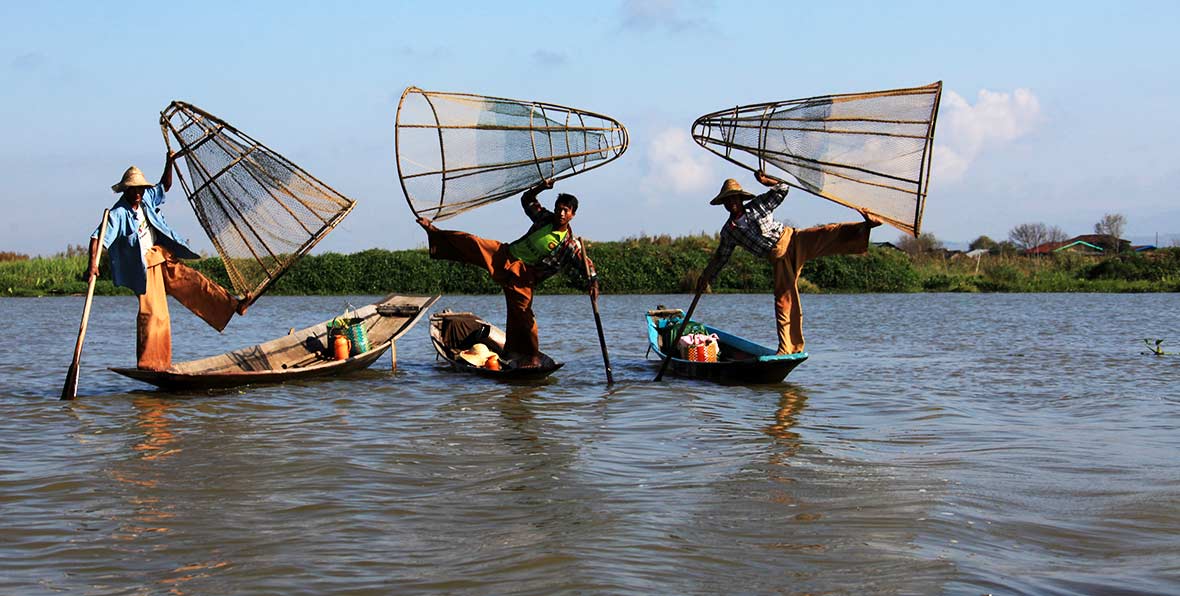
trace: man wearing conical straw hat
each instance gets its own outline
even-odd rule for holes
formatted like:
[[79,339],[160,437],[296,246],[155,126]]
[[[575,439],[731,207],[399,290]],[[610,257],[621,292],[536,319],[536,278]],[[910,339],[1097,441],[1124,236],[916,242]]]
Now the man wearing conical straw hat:
[[[142,369],[165,370],[171,367],[171,335],[167,296],[172,296],[218,331],[222,331],[235,313],[245,314],[247,304],[231,295],[222,287],[178,260],[199,258],[168,225],[161,211],[165,201],[165,192],[171,188],[174,153],[168,152],[161,180],[153,186],[136,166],[130,166],[111,190],[122,195],[111,209],[104,238],[104,247],[109,251],[113,283],[129,288],[139,296],[139,309],[137,321],[137,366]],[[91,237],[88,275],[98,276],[98,238],[100,230],[96,228]]]
[[809,259],[836,254],[860,254],[866,252],[871,228],[881,225],[880,219],[862,210],[863,222],[829,224],[803,229],[791,228],[773,219],[773,211],[786,197],[790,187],[760,170],[755,175],[758,182],[770,188],[768,192],[756,197],[751,193],[744,191],[736,180],[728,179],[723,183],[720,193],[710,201],[710,205],[723,205],[730,215],[720,232],[720,243],[698,281],[697,292],[703,292],[739,245],[758,257],[769,259],[773,266],[776,319],[778,328],[778,354],[798,353],[804,351],[804,340],[801,328],[802,312],[798,289],[798,281],[804,265]]

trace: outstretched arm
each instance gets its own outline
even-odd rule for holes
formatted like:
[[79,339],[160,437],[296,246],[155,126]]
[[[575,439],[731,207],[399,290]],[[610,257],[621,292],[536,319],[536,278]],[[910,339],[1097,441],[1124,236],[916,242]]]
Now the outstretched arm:
[[588,286],[588,292],[591,298],[596,301],[599,293],[599,289],[598,278],[596,268],[587,253],[585,245],[579,240],[578,248],[584,263],[584,271]]
[[[87,275],[97,277],[98,275],[98,263],[100,254],[99,241],[99,236],[103,235],[103,248],[109,248],[114,242],[116,238],[116,229],[120,229],[115,224],[116,213],[111,213],[109,217],[92,232],[89,244],[89,255],[87,271]],[[102,230],[105,225],[105,232]]]
[[87,274],[88,278],[92,277],[97,278],[98,274],[98,237],[92,237],[89,244],[89,254]]
[[736,243],[723,233],[719,244],[713,255],[698,279],[697,288],[697,293],[703,293],[708,286],[723,266],[727,263],[736,247]]
[[525,191],[521,196],[521,205],[525,212],[530,218],[535,220],[537,214],[544,210],[536,197],[545,190],[552,189],[554,185],[552,179],[544,180]]
[[175,156],[175,153],[169,151],[166,156],[166,160],[163,172],[160,179],[159,184],[163,185],[165,192],[169,191],[172,185],[173,169],[173,164]]
[[779,184],[785,183],[781,179],[768,175],[764,170],[756,170],[755,175],[758,182],[768,187],[773,187]]
[[758,182],[770,188],[770,190],[756,197],[747,203],[746,209],[751,210],[761,215],[765,215],[774,211],[785,199],[789,190],[788,186],[780,179],[767,175],[763,170],[757,170],[754,175]]
[[562,250],[560,257],[563,268],[577,280],[585,284],[592,298],[597,299],[598,291],[598,279],[596,267],[586,252],[586,247],[580,238],[575,238],[568,246],[570,250]]

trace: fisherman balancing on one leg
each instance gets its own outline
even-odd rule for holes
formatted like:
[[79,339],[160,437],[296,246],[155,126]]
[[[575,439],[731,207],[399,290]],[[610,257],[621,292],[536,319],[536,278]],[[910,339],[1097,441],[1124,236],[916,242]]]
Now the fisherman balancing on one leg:
[[723,205],[730,215],[720,232],[720,243],[698,281],[697,292],[703,292],[722,267],[727,263],[735,247],[740,245],[756,256],[769,259],[773,268],[776,318],[778,329],[778,354],[798,353],[804,351],[804,340],[801,328],[802,312],[798,289],[798,281],[804,265],[811,258],[837,254],[860,254],[866,252],[871,228],[881,225],[881,220],[862,209],[863,222],[831,224],[802,229],[791,228],[773,219],[773,211],[785,198],[789,189],[788,185],[760,171],[755,173],[757,181],[771,189],[758,197],[744,191],[736,180],[729,179],[724,182],[720,193],[710,201],[710,205]]
[[503,288],[507,304],[506,341],[505,350],[516,359],[519,367],[535,367],[541,364],[537,326],[532,308],[533,292],[536,285],[563,269],[588,286],[590,294],[596,300],[598,292],[597,276],[592,261],[587,268],[583,263],[583,247],[569,225],[579,207],[577,198],[569,194],[558,194],[553,211],[544,208],[536,198],[540,192],[554,186],[547,180],[524,192],[521,197],[522,208],[533,223],[524,235],[510,244],[482,238],[463,232],[437,229],[428,218],[418,218],[418,222],[427,232],[431,258],[467,263],[486,270],[494,281]]
[[[166,296],[172,296],[218,331],[222,331],[235,313],[245,314],[248,303],[232,296],[222,287],[178,260],[199,258],[167,224],[161,211],[165,201],[165,192],[171,188],[174,153],[168,152],[161,180],[152,186],[135,166],[128,168],[120,181],[111,188],[122,196],[111,209],[104,238],[104,247],[108,250],[114,284],[132,289],[140,297],[137,324],[137,367],[149,370],[168,370],[172,362],[170,321]],[[98,276],[98,238],[100,230],[96,228],[91,237],[88,275]]]

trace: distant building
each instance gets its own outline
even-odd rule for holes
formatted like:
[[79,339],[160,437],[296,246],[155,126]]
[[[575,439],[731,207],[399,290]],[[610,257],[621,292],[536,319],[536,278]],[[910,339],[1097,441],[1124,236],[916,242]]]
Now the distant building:
[[1103,248],[1095,244],[1079,239],[1081,237],[1061,242],[1053,242],[1045,243],[1024,251],[1025,255],[1044,255],[1054,253],[1065,252],[1090,255],[1100,255],[1104,253]]
[[[1061,242],[1048,242],[1023,251],[1027,255],[1044,255],[1059,252],[1068,252],[1082,254],[1099,255],[1107,253],[1110,242],[1110,236],[1099,234],[1087,234],[1077,236]],[[1128,240],[1118,238],[1119,252],[1125,252],[1135,249]]]
[[[1094,246],[1101,247],[1109,247],[1111,237],[1103,234],[1084,234],[1072,238],[1066,242],[1082,241]],[[1121,238],[1117,240],[1118,242],[1118,252],[1124,252],[1130,250],[1131,246],[1130,241]]]
[[1049,242],[1027,249],[1022,252],[1027,255],[1041,255],[1050,254],[1067,243],[1064,242]]
[[895,245],[889,242],[885,241],[886,242],[873,242],[872,245],[883,249],[890,249],[894,250],[901,251],[901,249]]

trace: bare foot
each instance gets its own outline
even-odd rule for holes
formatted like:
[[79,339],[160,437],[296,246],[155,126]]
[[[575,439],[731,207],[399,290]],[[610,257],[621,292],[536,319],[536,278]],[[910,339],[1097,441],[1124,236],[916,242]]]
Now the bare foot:
[[517,368],[538,368],[542,366],[542,361],[539,355],[534,355],[530,357],[522,357],[517,360]]
[[884,223],[880,218],[866,210],[862,209],[859,211],[864,218],[870,229],[880,226]]

